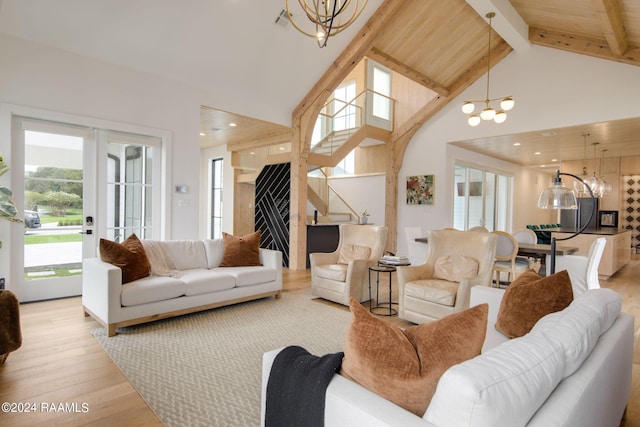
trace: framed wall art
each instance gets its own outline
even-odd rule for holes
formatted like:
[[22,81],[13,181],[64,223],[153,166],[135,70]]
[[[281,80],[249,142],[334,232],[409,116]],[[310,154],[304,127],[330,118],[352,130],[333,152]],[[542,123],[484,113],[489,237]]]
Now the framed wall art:
[[418,176],[408,176],[406,182],[406,196],[407,204],[412,205],[434,205],[434,194],[435,188],[434,179],[434,175],[420,175]]

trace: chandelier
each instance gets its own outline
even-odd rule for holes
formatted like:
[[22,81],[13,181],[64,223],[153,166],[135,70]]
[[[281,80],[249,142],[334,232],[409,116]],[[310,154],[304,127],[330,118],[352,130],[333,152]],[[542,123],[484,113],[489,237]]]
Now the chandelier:
[[[487,61],[487,75],[486,96],[485,100],[475,101],[466,101],[463,103],[462,112],[469,115],[468,124],[474,127],[479,125],[482,120],[493,120],[497,123],[503,123],[507,117],[506,111],[511,110],[514,106],[515,102],[511,96],[493,99],[489,99],[490,75],[491,62],[490,64],[491,44],[492,18],[496,16],[494,12],[490,12],[485,15],[489,22],[489,37]],[[473,114],[477,103],[485,103],[485,108],[478,114]],[[496,111],[489,103],[500,100],[500,110]]]
[[290,22],[298,31],[305,35],[316,39],[319,47],[321,48],[325,47],[329,38],[340,33],[347,28],[357,19],[364,9],[369,0],[298,0],[299,5],[306,16],[309,22],[305,21],[307,29],[302,28],[302,23],[294,21],[289,6],[289,0],[285,0],[285,9]]
[[[602,167],[602,163],[604,163],[604,152],[608,150],[602,150],[602,158],[599,169],[599,176],[596,174],[595,167],[592,176],[587,172],[586,159],[586,140],[590,133],[586,133],[582,135],[584,138],[584,160],[581,178],[582,182],[574,181],[574,190],[578,193],[578,197],[590,197],[589,188],[594,197],[601,198],[611,191],[612,186],[605,181],[601,173]],[[594,153],[593,157],[594,163],[597,162],[596,149],[600,142],[594,142],[590,144],[594,147]]]

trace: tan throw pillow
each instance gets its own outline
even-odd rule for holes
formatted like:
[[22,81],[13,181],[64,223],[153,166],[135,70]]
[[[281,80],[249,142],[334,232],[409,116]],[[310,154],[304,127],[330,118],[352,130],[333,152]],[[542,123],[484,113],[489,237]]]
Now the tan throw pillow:
[[358,260],[369,259],[371,252],[371,248],[365,246],[348,244],[342,246],[339,256],[338,260],[338,264],[347,264],[353,260]]
[[259,230],[255,232],[244,236],[234,236],[223,232],[224,252],[223,258],[219,266],[224,267],[251,266],[261,266],[259,256],[260,242],[261,234]]
[[99,243],[101,259],[107,262],[122,269],[122,285],[150,275],[150,264],[142,243],[134,233],[121,243],[115,242],[101,238]]
[[477,276],[479,266],[477,260],[471,257],[460,255],[440,256],[436,261],[434,268],[433,278],[446,280],[455,282],[459,282],[463,279],[469,279]]
[[529,332],[539,319],[548,314],[565,309],[573,301],[573,293],[570,279],[567,271],[563,270],[550,276],[542,277],[533,270],[527,270],[509,285],[503,296],[497,318],[495,328],[509,338],[521,337]]
[[483,304],[429,323],[409,327],[406,331],[392,326],[373,316],[352,297],[350,303],[353,319],[347,332],[341,374],[384,398],[421,417],[426,411],[441,376],[449,367],[479,355],[485,338],[489,305]]

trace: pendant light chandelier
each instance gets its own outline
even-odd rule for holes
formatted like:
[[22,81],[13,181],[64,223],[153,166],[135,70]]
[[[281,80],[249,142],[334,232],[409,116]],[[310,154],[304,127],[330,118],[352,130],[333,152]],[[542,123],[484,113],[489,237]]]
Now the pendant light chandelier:
[[608,193],[612,191],[612,185],[606,182],[601,172],[604,164],[604,159],[605,153],[608,149],[604,149],[600,152],[602,152],[602,158],[600,164],[599,176],[600,184],[600,191],[601,196],[605,196]]
[[[490,12],[485,15],[489,22],[489,37],[487,61],[487,77],[486,96],[485,100],[477,101],[466,101],[463,103],[462,112],[469,115],[468,124],[474,127],[479,125],[482,120],[488,121],[493,120],[497,123],[503,123],[507,117],[506,111],[511,110],[514,106],[515,102],[511,96],[489,99],[490,75],[491,61],[490,63],[491,45],[492,18],[496,16],[494,12]],[[474,114],[476,103],[485,103],[485,108],[478,114]],[[496,111],[489,103],[500,100],[500,110]]]
[[[604,196],[611,190],[612,186],[604,180],[601,174],[602,164],[604,161],[604,149],[602,159],[600,163],[599,172],[597,176],[594,165],[594,169],[593,174],[590,175],[587,171],[586,160],[586,140],[590,133],[583,134],[584,140],[584,160],[582,174],[579,178],[582,182],[574,181],[574,190],[578,193],[578,197],[590,197],[590,191],[595,198],[600,198]],[[593,156],[594,164],[598,161],[596,152],[599,142],[595,142],[591,143],[594,149],[594,154]]]
[[578,193],[577,197],[585,197],[588,192],[587,187],[587,183],[590,179],[590,176],[587,171],[587,138],[591,135],[588,133],[581,134],[584,139],[584,143],[583,164],[582,173],[579,177],[581,181],[574,181],[574,190]]
[[369,0],[299,0],[297,1],[309,22],[303,20],[308,28],[304,30],[301,22],[296,23],[293,18],[289,5],[289,0],[285,0],[285,9],[290,22],[298,31],[305,35],[316,39],[319,47],[321,48],[325,47],[329,38],[338,34],[346,29],[357,19],[364,9]]

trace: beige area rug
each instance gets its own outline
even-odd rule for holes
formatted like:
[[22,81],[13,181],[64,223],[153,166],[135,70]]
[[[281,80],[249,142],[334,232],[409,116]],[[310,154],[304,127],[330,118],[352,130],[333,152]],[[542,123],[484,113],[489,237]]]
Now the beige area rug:
[[102,328],[91,331],[93,335],[166,426],[260,426],[261,365],[263,352],[289,345],[300,345],[312,353],[318,355],[342,351],[346,330],[351,320],[351,313],[312,301],[308,295],[285,292],[280,300],[269,298],[133,327],[119,329],[118,335],[108,338]]

